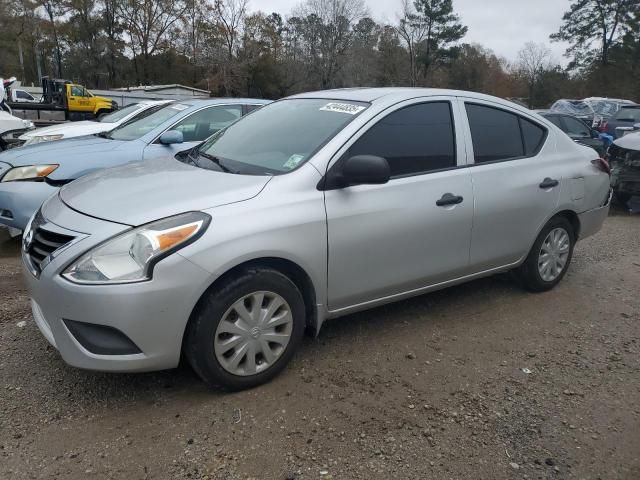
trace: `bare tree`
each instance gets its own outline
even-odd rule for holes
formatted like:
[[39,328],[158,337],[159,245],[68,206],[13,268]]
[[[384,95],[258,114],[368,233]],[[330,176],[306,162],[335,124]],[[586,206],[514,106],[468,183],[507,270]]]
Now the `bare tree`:
[[124,0],[120,6],[122,17],[126,23],[126,31],[128,35],[138,82],[141,80],[138,69],[138,62],[140,55],[143,60],[142,80],[147,84],[149,80],[148,63],[151,56],[159,49],[173,25],[181,18],[187,9],[187,5],[184,0]]
[[334,86],[337,74],[343,66],[347,51],[351,45],[353,25],[368,13],[363,0],[308,0],[298,8],[296,14],[306,20],[306,27],[304,31],[310,44],[310,53],[314,67],[320,78],[321,87],[326,88]]
[[56,19],[64,14],[64,9],[61,0],[39,0],[39,3],[44,9],[51,26],[54,41],[56,56],[56,64],[57,70],[56,75],[60,78],[63,74],[62,61],[61,44],[56,23]]
[[100,20],[100,23],[104,32],[106,39],[105,43],[107,59],[107,66],[109,78],[109,86],[114,86],[116,82],[116,58],[119,48],[122,43],[121,39],[121,35],[123,27],[123,20],[120,16],[121,11],[120,6],[123,0],[98,0]]
[[411,0],[402,0],[402,12],[399,18],[399,24],[396,29],[398,34],[406,46],[410,62],[410,76],[411,86],[416,86],[418,77],[417,60],[418,48],[427,35],[428,27],[427,23],[423,21],[412,6]]
[[551,68],[551,51],[546,45],[541,43],[527,42],[524,46],[518,53],[518,60],[516,66],[517,73],[527,82],[529,93],[529,108],[533,108],[535,90],[540,78],[545,72]]
[[221,61],[223,86],[226,94],[230,94],[232,90],[231,83],[234,59],[246,14],[247,10],[248,0],[215,0],[214,7],[214,11],[219,33],[222,38],[224,46],[226,50],[226,57],[222,63]]

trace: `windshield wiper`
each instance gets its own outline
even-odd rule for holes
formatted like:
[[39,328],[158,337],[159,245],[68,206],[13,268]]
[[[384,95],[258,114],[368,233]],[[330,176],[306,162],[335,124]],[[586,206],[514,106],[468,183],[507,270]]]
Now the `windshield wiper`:
[[219,158],[215,156],[199,151],[196,153],[200,156],[209,160],[215,164],[223,171],[227,173],[237,173],[223,164]]
[[107,139],[112,139],[108,132],[106,131],[102,132],[100,132],[95,134],[96,136]]

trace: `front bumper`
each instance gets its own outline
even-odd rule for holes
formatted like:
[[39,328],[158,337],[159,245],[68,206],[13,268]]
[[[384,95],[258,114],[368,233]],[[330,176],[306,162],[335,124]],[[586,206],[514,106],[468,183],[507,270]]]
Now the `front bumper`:
[[[147,282],[115,285],[80,285],[69,282],[60,275],[69,263],[92,247],[130,227],[87,217],[64,207],[49,208],[46,203],[42,210],[44,218],[56,222],[64,221],[66,234],[76,239],[56,252],[37,278],[31,272],[29,259],[23,250],[24,277],[30,294],[34,319],[42,334],[60,353],[64,361],[70,365],[91,370],[129,372],[158,370],[176,367],[179,363],[183,334],[192,310],[209,283],[209,274],[176,253],[164,259],[155,266],[153,279]],[[68,320],[107,327],[118,330],[134,343],[142,353],[111,355],[91,353],[68,329]],[[58,218],[47,217],[47,211],[60,210]],[[60,231],[60,227],[49,224],[50,229]],[[80,233],[91,231],[92,235]]]
[[59,187],[52,186],[42,181],[16,181],[14,182],[0,182],[0,223],[19,230],[24,230],[29,220],[42,204],[59,190]]

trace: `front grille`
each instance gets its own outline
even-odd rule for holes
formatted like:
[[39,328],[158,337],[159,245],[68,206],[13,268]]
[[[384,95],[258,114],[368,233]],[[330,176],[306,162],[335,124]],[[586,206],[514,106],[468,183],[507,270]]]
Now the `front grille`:
[[36,218],[33,223],[31,230],[25,235],[25,251],[31,263],[38,275],[46,265],[50,259],[50,255],[59,249],[71,242],[75,237],[62,234],[44,229],[38,223]]

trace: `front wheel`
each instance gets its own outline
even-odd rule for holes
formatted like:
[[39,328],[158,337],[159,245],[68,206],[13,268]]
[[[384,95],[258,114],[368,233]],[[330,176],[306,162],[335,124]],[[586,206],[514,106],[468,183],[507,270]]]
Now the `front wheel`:
[[517,274],[524,287],[532,291],[539,292],[550,290],[560,282],[568,270],[571,261],[576,238],[576,234],[570,222],[565,217],[554,217],[547,223],[538,236],[529,254],[524,262],[517,270]]
[[220,288],[206,293],[195,310],[189,325],[184,346],[184,354],[195,371],[207,384],[233,390],[249,388],[265,383],[279,373],[289,361],[302,340],[305,326],[305,305],[300,291],[289,278],[276,270],[258,268],[247,270],[231,278]]

